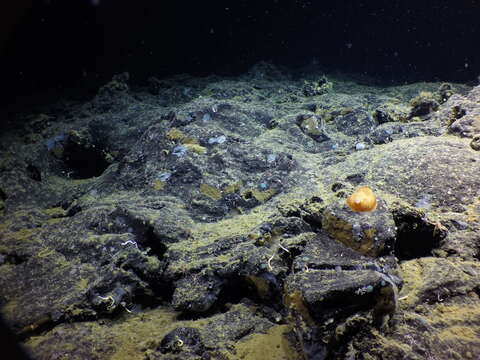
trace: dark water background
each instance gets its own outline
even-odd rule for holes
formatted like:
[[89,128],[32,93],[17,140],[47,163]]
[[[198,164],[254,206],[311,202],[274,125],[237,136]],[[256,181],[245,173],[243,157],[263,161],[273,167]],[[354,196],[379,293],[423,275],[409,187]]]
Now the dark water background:
[[390,0],[364,1],[252,1],[178,1],[146,0],[140,1],[110,0],[20,0],[2,3],[0,11],[0,51],[1,99],[6,103],[17,102],[31,94],[75,90],[92,90],[116,73],[129,70],[133,81],[141,82],[149,76],[163,77],[178,73],[201,75],[216,73],[224,75],[242,73],[258,61],[264,60],[289,67],[301,67],[313,62],[330,71],[353,72],[374,76],[385,82],[410,82],[422,80],[435,80],[465,82],[475,81],[480,72],[478,49],[480,4],[476,1]]

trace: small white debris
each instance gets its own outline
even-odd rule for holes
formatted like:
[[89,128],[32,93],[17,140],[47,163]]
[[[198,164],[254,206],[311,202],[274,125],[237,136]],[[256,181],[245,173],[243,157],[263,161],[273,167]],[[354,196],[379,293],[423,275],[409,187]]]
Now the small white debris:
[[367,146],[363,143],[358,143],[355,145],[355,149],[358,151],[364,150],[366,147]]

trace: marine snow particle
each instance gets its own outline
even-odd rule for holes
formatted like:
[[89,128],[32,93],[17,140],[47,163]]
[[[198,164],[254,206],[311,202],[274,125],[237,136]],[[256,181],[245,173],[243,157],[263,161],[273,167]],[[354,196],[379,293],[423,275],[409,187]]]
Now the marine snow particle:
[[217,137],[213,137],[208,139],[208,143],[212,145],[213,144],[221,144],[225,142],[226,140],[226,136],[222,135],[221,135]]
[[178,157],[181,157],[185,155],[187,151],[187,149],[186,147],[182,145],[178,145],[173,149],[172,154]]
[[346,203],[353,211],[358,212],[366,212],[375,210],[377,206],[377,202],[376,197],[372,190],[368,186],[364,186],[359,188],[347,199]]
[[259,188],[260,190],[264,190],[268,189],[268,184],[265,182],[263,182],[259,184]]
[[161,181],[165,182],[171,177],[171,173],[167,172],[163,172],[165,173],[161,173],[158,178]]
[[355,147],[355,148],[357,151],[364,150],[366,147],[367,146],[363,143],[357,143]]
[[277,157],[277,155],[275,154],[269,154],[267,157],[267,163],[271,164],[272,163],[276,161]]

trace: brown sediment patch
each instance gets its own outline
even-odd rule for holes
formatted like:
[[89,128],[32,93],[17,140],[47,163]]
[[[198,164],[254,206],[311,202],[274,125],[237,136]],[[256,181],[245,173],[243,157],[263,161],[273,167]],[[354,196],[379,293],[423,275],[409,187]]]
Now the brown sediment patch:
[[291,360],[299,360],[303,358],[292,346],[287,337],[286,334],[290,329],[288,325],[279,325],[271,327],[265,334],[254,334],[248,337],[243,341],[239,342],[234,346],[236,355],[228,354],[228,358],[232,360],[237,359],[249,360],[264,359]]

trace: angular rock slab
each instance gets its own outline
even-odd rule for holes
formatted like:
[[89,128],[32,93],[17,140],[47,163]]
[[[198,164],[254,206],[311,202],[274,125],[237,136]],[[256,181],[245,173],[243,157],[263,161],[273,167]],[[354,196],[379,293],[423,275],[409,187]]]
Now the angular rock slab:
[[311,324],[324,325],[331,323],[337,323],[358,311],[374,309],[374,316],[378,317],[380,322],[382,317],[387,315],[391,316],[395,310],[397,301],[397,287],[389,277],[377,271],[371,270],[341,271],[333,270],[311,270],[291,275],[287,278],[285,292],[286,296],[285,301],[290,308],[301,314],[304,319]]
[[338,201],[329,205],[324,212],[323,216],[322,225],[323,229],[333,238],[364,255],[374,256],[378,256],[388,251],[393,250],[395,239],[395,225],[392,214],[391,214],[383,201],[379,201],[377,208],[375,210],[367,212],[353,212],[345,203],[345,201]]
[[468,140],[464,140],[449,136],[443,137],[426,137],[400,140],[365,151],[352,154],[345,161],[326,168],[322,172],[322,181],[332,184],[345,179],[346,181],[356,175],[361,177],[363,183],[373,188],[393,194],[413,205],[426,198],[428,202],[424,207],[441,208],[456,212],[461,212],[479,196],[480,182],[480,154],[470,148]]

